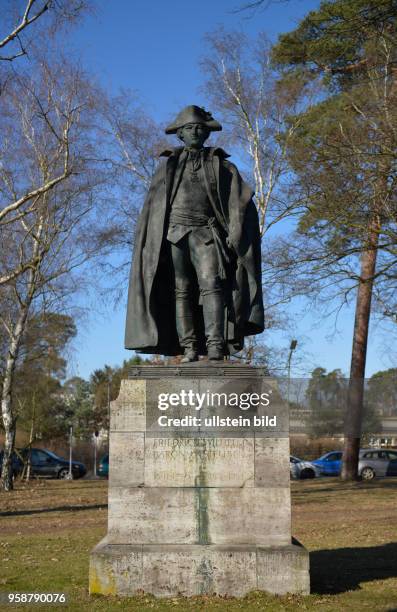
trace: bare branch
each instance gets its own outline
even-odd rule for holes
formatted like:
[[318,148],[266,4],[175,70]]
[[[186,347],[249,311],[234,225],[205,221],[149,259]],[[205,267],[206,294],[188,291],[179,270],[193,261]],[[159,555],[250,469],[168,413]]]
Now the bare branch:
[[[19,34],[37,20],[50,8],[51,0],[45,1],[43,5],[32,15],[31,14],[33,7],[37,4],[37,0],[28,0],[26,6],[22,19],[16,27],[2,40],[0,40],[0,49],[5,47],[17,38],[19,41]],[[19,53],[6,57],[0,57],[0,60],[4,60],[11,61],[16,58],[26,54],[26,50],[21,45],[21,50]]]
[[29,192],[14,202],[4,207],[0,211],[0,222],[9,214],[20,208],[24,204],[28,201],[41,195],[54,188],[58,184],[73,173],[71,170],[66,170],[59,176],[49,181],[40,187],[36,189]]

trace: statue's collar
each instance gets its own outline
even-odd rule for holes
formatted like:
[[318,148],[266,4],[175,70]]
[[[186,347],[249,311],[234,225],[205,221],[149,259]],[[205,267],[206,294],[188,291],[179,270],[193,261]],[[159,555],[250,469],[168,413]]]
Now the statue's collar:
[[[205,152],[207,158],[211,158],[215,155],[221,158],[227,158],[231,156],[220,147],[204,147],[203,149]],[[170,149],[166,149],[160,153],[160,157],[178,157],[186,149],[183,147],[177,147]]]

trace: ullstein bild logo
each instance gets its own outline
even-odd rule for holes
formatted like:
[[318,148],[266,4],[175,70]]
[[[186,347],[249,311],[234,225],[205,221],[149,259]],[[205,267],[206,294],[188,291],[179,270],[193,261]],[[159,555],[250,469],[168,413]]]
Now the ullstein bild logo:
[[157,422],[160,427],[193,427],[224,428],[230,427],[239,428],[244,428],[260,427],[264,428],[273,427],[271,428],[277,427],[277,416],[275,415],[271,417],[267,415],[259,417],[255,416],[252,418],[244,418],[241,414],[237,417],[233,418],[229,416],[223,417],[216,415],[202,419],[196,416],[188,415],[181,418],[169,418],[165,415],[161,415],[158,419]]
[[178,393],[162,393],[158,395],[158,408],[163,411],[167,410],[171,407],[177,407],[182,406],[195,409],[200,410],[204,407],[237,407],[243,410],[247,410],[251,407],[255,407],[262,406],[266,407],[270,405],[270,397],[272,390],[260,394],[256,393],[220,393],[207,391],[203,393],[198,393],[191,390],[182,390]]

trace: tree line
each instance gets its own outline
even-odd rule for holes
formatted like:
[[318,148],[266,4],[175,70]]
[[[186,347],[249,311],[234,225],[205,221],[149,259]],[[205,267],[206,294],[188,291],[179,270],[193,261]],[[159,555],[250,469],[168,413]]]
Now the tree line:
[[[293,405],[296,415],[301,414],[306,433],[312,438],[342,438],[344,431],[344,424],[346,407],[349,397],[349,379],[344,376],[340,369],[337,369],[327,372],[325,368],[317,367],[313,371],[306,387],[304,401]],[[371,440],[382,437],[382,419],[397,416],[397,368],[390,369],[377,372],[364,381],[363,408],[363,416],[361,426],[361,443],[368,444]],[[309,409],[309,414],[304,410]]]
[[[355,318],[345,419],[344,479],[356,479],[364,406],[365,365],[371,313],[397,322],[396,279],[396,178],[397,126],[396,48],[397,0],[324,0],[316,11],[310,12],[293,31],[281,35],[273,46],[262,34],[253,42],[240,33],[219,29],[207,35],[203,66],[205,100],[224,126],[217,144],[228,143],[244,161],[248,180],[253,179],[263,241],[263,282],[268,326],[291,328],[291,321],[283,317],[283,305],[302,297],[314,311],[324,314],[355,302]],[[5,443],[1,486],[12,489],[10,463],[19,409],[31,402],[38,367],[49,389],[63,368],[58,347],[66,346],[76,332],[75,325],[84,314],[78,295],[97,295],[107,291],[122,295],[136,212],[154,170],[162,143],[161,128],[150,118],[133,95],[125,92],[113,97],[101,89],[94,77],[64,56],[61,32],[89,9],[89,3],[29,0],[19,14],[10,3],[5,23],[10,29],[0,36],[0,222],[1,248],[0,261],[0,321],[2,409]],[[73,393],[92,394],[92,389],[77,381]],[[17,381],[25,381],[29,402],[19,393]],[[34,35],[46,33],[46,44],[36,45]],[[55,419],[64,409],[53,406]],[[37,355],[46,355],[45,366]],[[35,404],[45,406],[44,398]]]

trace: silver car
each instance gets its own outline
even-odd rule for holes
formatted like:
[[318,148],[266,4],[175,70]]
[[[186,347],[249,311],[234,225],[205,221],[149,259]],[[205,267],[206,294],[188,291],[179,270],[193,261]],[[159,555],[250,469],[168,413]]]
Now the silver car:
[[397,476],[397,451],[379,448],[369,448],[367,449],[361,449],[359,455],[358,473],[363,480],[372,480],[375,476],[379,476],[383,477],[388,476]]
[[302,460],[294,456],[290,456],[290,472],[291,478],[296,479],[303,479],[312,478],[320,476],[320,469],[311,462]]

